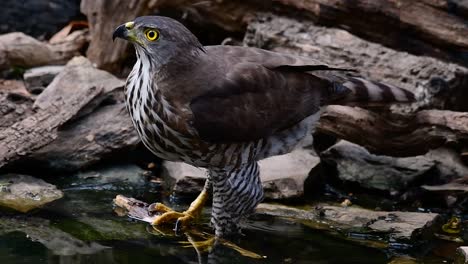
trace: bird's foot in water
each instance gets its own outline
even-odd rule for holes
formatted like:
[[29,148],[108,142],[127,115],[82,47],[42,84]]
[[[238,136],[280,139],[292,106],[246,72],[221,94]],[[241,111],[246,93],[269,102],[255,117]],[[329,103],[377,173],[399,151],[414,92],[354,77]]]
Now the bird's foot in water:
[[208,194],[204,189],[197,198],[192,202],[190,206],[186,211],[182,212],[178,212],[165,205],[160,203],[156,203],[152,204],[148,207],[148,212],[151,214],[155,214],[159,213],[161,214],[153,221],[152,225],[155,227],[166,226],[170,224],[174,225],[174,230],[178,231],[186,228],[198,218],[201,214],[205,203],[208,198]]
[[160,203],[154,203],[149,206],[148,210],[150,214],[156,214],[160,213],[161,215],[157,216],[155,220],[153,221],[152,225],[156,227],[171,225],[174,225],[174,230],[179,230],[183,229],[187,227],[194,221],[196,217],[187,211],[182,212],[178,212]]

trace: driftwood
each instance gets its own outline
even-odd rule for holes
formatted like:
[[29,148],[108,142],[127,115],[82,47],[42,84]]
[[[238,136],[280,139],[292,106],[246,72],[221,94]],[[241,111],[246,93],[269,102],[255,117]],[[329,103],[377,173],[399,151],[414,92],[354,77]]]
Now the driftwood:
[[131,120],[123,103],[103,106],[95,110],[90,114],[60,129],[57,134],[57,139],[40,149],[36,151],[26,158],[24,161],[45,168],[62,171],[74,171],[88,167],[101,161],[107,158],[116,158],[119,153],[128,151],[136,146],[140,141],[135,129],[133,127]]
[[0,70],[6,69],[14,66],[19,67],[26,67],[26,68],[45,65],[64,64],[73,57],[80,54],[81,49],[88,43],[88,30],[80,30],[72,33],[63,40],[62,42],[51,44],[39,41],[31,37],[19,32],[11,33],[0,36]]
[[408,117],[399,116],[398,119],[391,119],[387,116],[380,115],[364,109],[345,106],[328,106],[322,115],[317,130],[327,134],[331,134],[363,146],[373,153],[398,156],[409,156],[423,154],[432,149],[448,144],[464,146],[468,143],[468,113],[437,110],[426,110],[420,111],[412,116]]
[[468,37],[461,36],[468,36],[468,27],[466,16],[463,16],[466,11],[466,4],[461,1],[411,0],[394,1],[390,0],[376,0],[372,1],[364,0],[349,1],[345,0],[330,1],[324,0],[311,0],[307,1],[291,0],[276,0],[276,2],[307,14],[321,24],[328,25],[341,25],[353,33],[398,49],[404,49],[416,54],[426,54],[440,58],[458,61],[466,65],[468,61],[461,58],[468,47]]
[[48,144],[57,138],[57,130],[58,128],[78,115],[83,108],[90,107],[97,96],[105,91],[115,89],[122,86],[122,82],[106,72],[96,70],[92,66],[85,58],[77,58],[69,63],[62,73],[60,73],[43,93],[36,99],[35,106],[35,113],[14,124],[10,127],[0,131],[0,168],[11,162],[16,160]]

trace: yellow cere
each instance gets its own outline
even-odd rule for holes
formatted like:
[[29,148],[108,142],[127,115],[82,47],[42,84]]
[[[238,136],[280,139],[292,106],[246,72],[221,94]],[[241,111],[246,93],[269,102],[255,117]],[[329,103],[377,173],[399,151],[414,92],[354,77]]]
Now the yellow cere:
[[132,29],[134,26],[134,22],[128,22],[126,23],[125,24],[125,28],[128,29]]
[[145,35],[146,37],[149,41],[153,41],[157,39],[159,35],[160,34],[156,31],[157,30],[149,29],[145,31]]

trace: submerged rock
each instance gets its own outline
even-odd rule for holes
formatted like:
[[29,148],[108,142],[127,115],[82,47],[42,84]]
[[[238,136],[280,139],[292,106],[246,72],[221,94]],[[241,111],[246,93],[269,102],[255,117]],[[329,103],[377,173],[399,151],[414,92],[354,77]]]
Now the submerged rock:
[[40,179],[25,175],[13,174],[8,174],[0,177],[0,206],[11,208],[21,212],[27,212],[31,210],[42,206],[53,201],[63,197],[63,193],[54,186]]
[[0,220],[0,234],[5,234],[13,232],[21,232],[26,234],[29,239],[40,243],[49,249],[52,254],[62,256],[85,255],[94,254],[108,248],[95,242],[85,242],[76,238],[72,235],[50,225],[50,221],[40,218],[33,218],[29,217],[26,219],[11,218],[2,217]]
[[308,225],[316,228],[328,230],[337,230],[348,235],[352,233],[373,234],[386,235],[389,239],[394,239],[400,241],[417,240],[423,238],[427,235],[431,235],[434,227],[440,225],[439,215],[434,213],[404,212],[396,211],[392,212],[376,211],[354,207],[342,207],[326,205],[320,205],[311,210],[303,210],[281,205],[261,204],[256,208],[256,213],[267,215],[291,218],[297,220],[305,220],[310,221]]
[[[288,199],[301,197],[304,193],[304,185],[311,169],[318,165],[320,160],[311,150],[305,149],[298,149],[285,155],[271,157],[259,162],[260,168],[260,175],[265,194],[265,198],[272,199]],[[197,168],[182,162],[172,162],[166,161],[163,163],[164,173],[164,177],[169,180],[173,190],[176,194],[183,195],[196,195],[202,190],[207,173],[206,169]]]

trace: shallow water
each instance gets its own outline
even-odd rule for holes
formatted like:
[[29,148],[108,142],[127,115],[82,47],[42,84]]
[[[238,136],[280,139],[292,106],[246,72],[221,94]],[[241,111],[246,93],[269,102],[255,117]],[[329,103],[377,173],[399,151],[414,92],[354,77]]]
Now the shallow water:
[[[244,225],[244,234],[234,244],[248,250],[267,257],[259,260],[243,256],[229,247],[221,246],[209,255],[205,253],[198,255],[196,250],[188,243],[188,234],[176,234],[169,232],[164,235],[156,233],[147,223],[139,222],[123,217],[117,216],[112,207],[112,200],[118,193],[149,201],[167,198],[157,184],[148,184],[143,177],[131,166],[119,172],[109,171],[101,175],[85,174],[67,178],[56,182],[65,192],[64,198],[41,210],[25,215],[11,214],[0,216],[0,264],[15,263],[126,263],[203,263],[210,259],[214,263],[387,263],[392,255],[405,253],[406,249],[400,250],[377,249],[355,244],[349,241],[286,219],[259,216],[249,219]],[[184,208],[187,204],[163,199],[167,203],[176,208]],[[443,259],[425,255],[425,262],[442,263]],[[208,221],[209,210],[205,210],[204,222]],[[127,180],[122,182],[123,174]],[[205,225],[201,229],[208,230]]]

